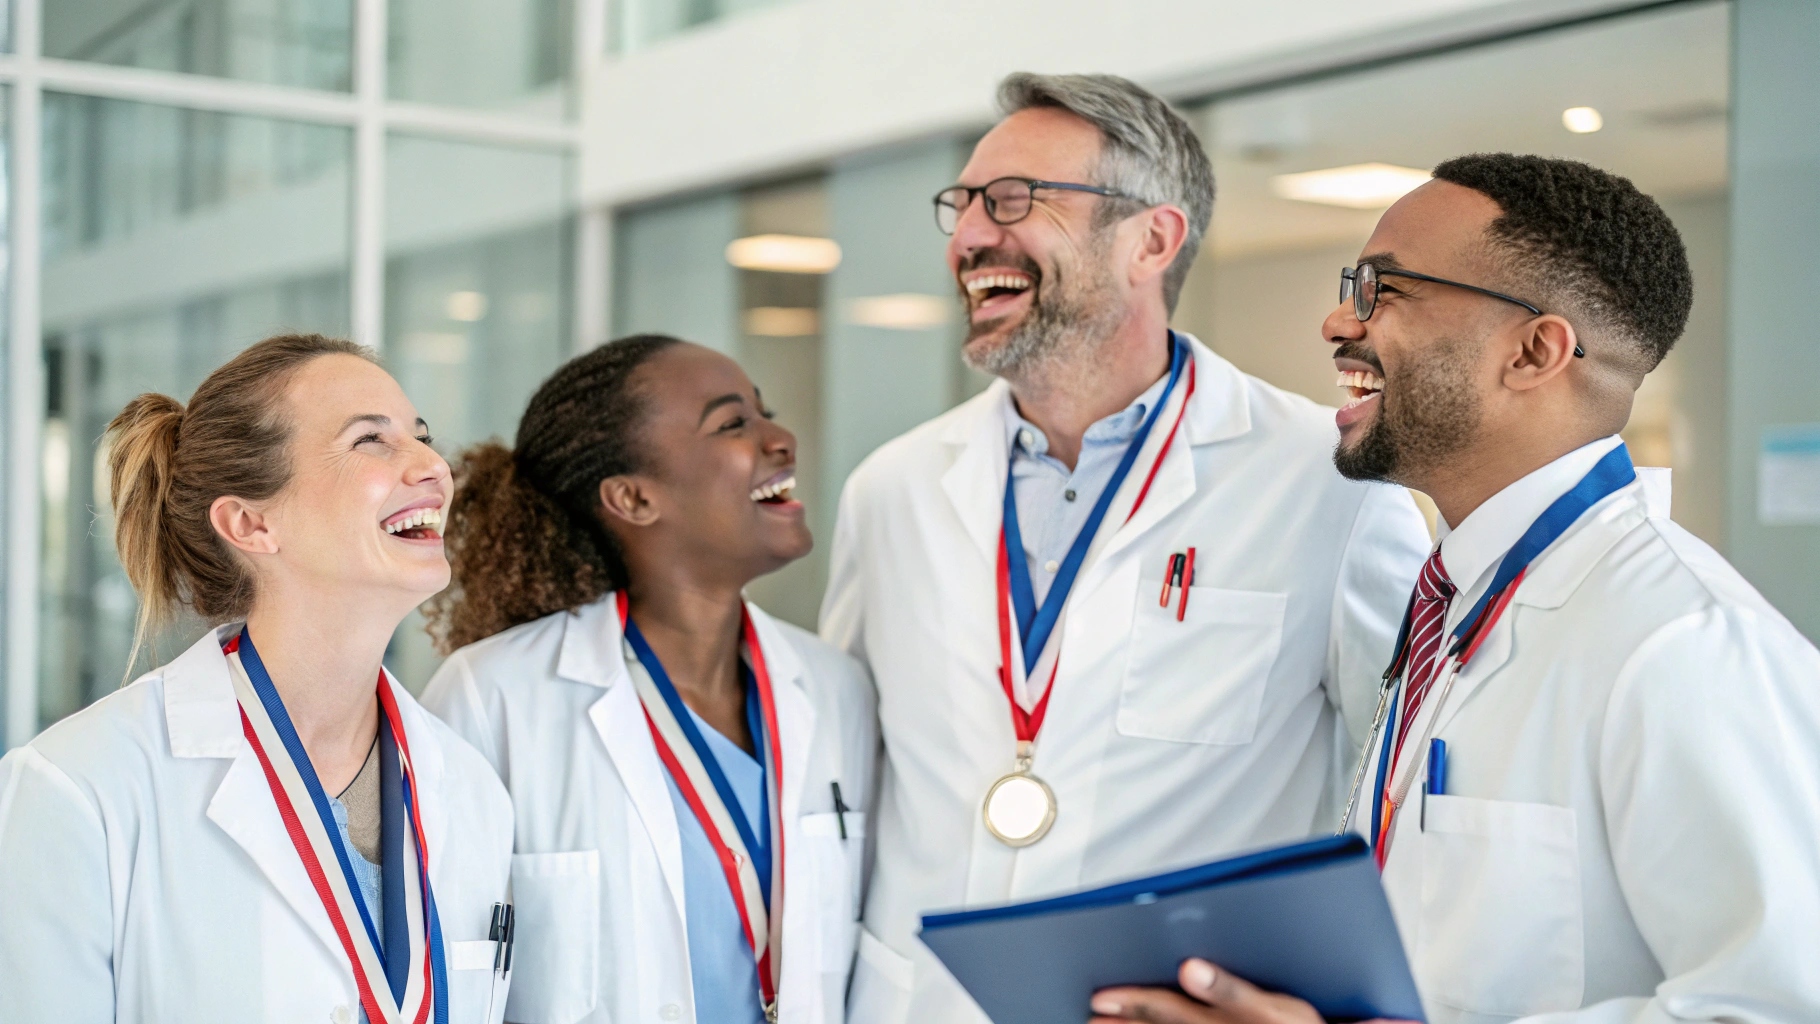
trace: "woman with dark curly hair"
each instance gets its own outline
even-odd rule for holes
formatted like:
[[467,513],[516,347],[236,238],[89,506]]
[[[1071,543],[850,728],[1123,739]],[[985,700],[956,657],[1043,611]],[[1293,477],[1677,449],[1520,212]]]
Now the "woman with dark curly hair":
[[456,584],[430,606],[431,625],[448,656],[423,701],[481,749],[505,782],[518,812],[512,877],[518,929],[509,1019],[528,1022],[635,1020],[840,1022],[857,931],[857,902],[877,741],[871,685],[862,667],[807,632],[776,621],[742,598],[746,584],[807,554],[812,543],[794,487],[795,438],[766,412],[757,390],[734,361],[712,350],[666,336],[640,335],[609,343],[562,366],[532,397],[512,449],[488,442],[462,454],[446,537]]

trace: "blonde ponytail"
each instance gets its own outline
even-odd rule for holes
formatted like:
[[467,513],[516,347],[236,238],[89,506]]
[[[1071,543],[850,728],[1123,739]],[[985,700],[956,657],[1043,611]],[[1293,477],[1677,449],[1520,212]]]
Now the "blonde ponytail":
[[181,597],[169,533],[165,528],[165,510],[173,477],[183,405],[165,395],[146,393],[132,400],[107,427],[113,438],[108,458],[116,521],[115,544],[122,567],[141,600],[128,666],[129,674],[148,632],[168,622]]

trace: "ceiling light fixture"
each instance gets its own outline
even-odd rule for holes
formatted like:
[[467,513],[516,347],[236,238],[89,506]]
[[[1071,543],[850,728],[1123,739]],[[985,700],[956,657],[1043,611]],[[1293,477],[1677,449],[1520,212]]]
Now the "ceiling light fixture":
[[809,307],[787,307],[765,306],[748,309],[744,312],[743,321],[745,334],[761,337],[796,337],[813,336],[820,330],[819,310]]
[[826,274],[836,268],[841,260],[841,249],[833,239],[781,234],[762,234],[738,239],[727,245],[726,258],[733,267],[747,270],[807,274]]
[[449,319],[461,322],[476,322],[484,318],[488,308],[487,296],[477,291],[465,290],[450,292],[445,301],[445,313]]
[[1275,195],[1292,200],[1357,209],[1380,209],[1390,206],[1407,193],[1430,179],[1429,172],[1413,168],[1374,162],[1299,173],[1278,175],[1270,180]]
[[1597,109],[1587,106],[1570,107],[1562,112],[1562,124],[1568,131],[1578,134],[1588,134],[1600,131],[1603,126],[1603,117]]
[[847,321],[855,325],[897,330],[919,330],[939,327],[947,322],[956,303],[954,299],[930,294],[910,293],[899,293],[852,299],[847,308]]

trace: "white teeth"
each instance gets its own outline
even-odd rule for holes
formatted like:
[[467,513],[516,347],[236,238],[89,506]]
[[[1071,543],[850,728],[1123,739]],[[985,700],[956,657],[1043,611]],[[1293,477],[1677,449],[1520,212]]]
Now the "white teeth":
[[788,497],[796,484],[796,479],[793,475],[779,481],[766,484],[752,490],[749,496],[751,501],[760,502],[779,496]]
[[413,512],[401,519],[383,526],[387,534],[397,534],[407,530],[426,525],[441,525],[442,517],[439,509],[431,508],[424,508]]
[[1336,387],[1347,388],[1360,388],[1369,391],[1381,391],[1384,387],[1384,380],[1380,377],[1373,373],[1361,371],[1344,371],[1339,374],[1336,383]]
[[996,274],[998,275],[983,275],[970,280],[965,284],[969,294],[976,294],[992,288],[1003,288],[1021,291],[1030,287],[1032,283],[1030,279],[1022,275]]

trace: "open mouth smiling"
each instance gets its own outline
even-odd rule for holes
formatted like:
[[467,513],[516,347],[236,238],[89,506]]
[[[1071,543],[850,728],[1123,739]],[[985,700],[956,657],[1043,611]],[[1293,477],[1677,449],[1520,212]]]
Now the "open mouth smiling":
[[1379,396],[1383,390],[1385,382],[1382,377],[1371,371],[1348,370],[1339,373],[1336,386],[1348,391],[1351,399],[1342,407],[1342,411],[1351,410]]
[[793,471],[787,471],[772,478],[752,489],[749,496],[754,503],[773,505],[785,505],[794,502],[793,490],[796,485],[796,478]]
[[406,540],[419,541],[438,541],[442,539],[439,531],[443,518],[440,508],[433,506],[421,506],[399,511],[381,522],[384,533]]
[[1034,276],[1025,271],[1002,267],[989,267],[971,273],[962,277],[962,284],[972,307],[974,319],[991,319],[1003,315],[1033,289],[1035,282]]

